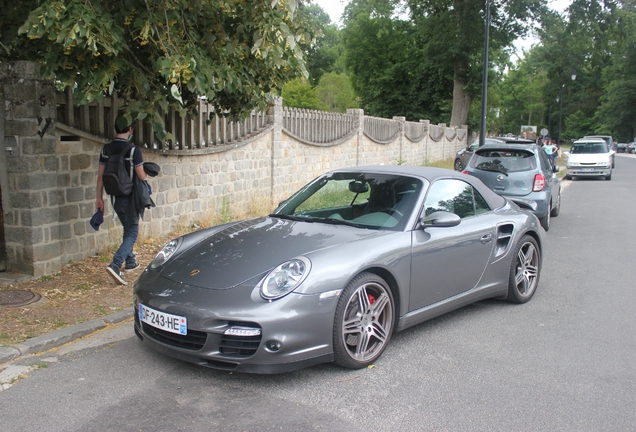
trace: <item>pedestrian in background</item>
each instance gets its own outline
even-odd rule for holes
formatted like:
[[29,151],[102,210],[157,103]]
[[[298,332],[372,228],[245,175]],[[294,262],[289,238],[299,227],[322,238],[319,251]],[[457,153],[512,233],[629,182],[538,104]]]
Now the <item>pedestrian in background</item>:
[[554,165],[555,161],[555,152],[556,148],[555,147],[552,143],[550,139],[551,138],[545,137],[544,139],[544,143],[543,148],[553,165]]
[[[121,115],[116,118],[114,127],[116,134],[115,139],[104,146],[100,154],[97,182],[96,208],[104,212],[103,194],[104,190],[104,175],[108,158],[124,153],[124,166],[127,172],[143,181],[146,177],[143,167],[143,159],[141,151],[134,146],[130,147],[130,141],[133,135],[132,121]],[[106,269],[109,274],[118,284],[127,285],[121,272],[122,267],[125,262],[125,271],[131,271],[139,266],[133,253],[133,248],[138,236],[139,222],[139,213],[136,209],[131,194],[120,196],[110,196],[113,207],[123,227],[123,237],[121,245],[114,254],[112,261]]]

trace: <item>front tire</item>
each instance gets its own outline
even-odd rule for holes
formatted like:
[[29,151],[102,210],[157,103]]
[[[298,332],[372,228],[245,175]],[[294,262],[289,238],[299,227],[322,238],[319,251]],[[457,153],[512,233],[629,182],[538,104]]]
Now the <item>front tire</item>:
[[534,294],[538,285],[541,267],[541,259],[539,247],[535,239],[529,235],[525,235],[519,242],[515,250],[510,269],[507,301],[515,303],[524,303],[530,300]]
[[609,175],[605,177],[605,180],[611,180],[612,178],[612,174],[611,171]]
[[464,167],[462,162],[460,159],[456,159],[454,163],[454,167],[455,171],[459,171],[459,172],[463,171]]
[[333,334],[334,363],[347,368],[357,369],[366,367],[378,359],[386,347],[392,335],[395,317],[395,310],[393,297],[387,283],[377,275],[370,273],[361,273],[350,282],[340,295],[336,309]]

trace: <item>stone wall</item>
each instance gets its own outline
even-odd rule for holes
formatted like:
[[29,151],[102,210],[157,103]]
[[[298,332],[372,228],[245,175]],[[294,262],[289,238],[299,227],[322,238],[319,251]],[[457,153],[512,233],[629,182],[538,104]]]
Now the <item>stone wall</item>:
[[27,62],[0,63],[0,77],[4,102],[4,125],[5,147],[11,141],[11,151],[3,150],[6,156],[1,162],[0,171],[6,172],[6,176],[0,176],[3,200],[5,245],[7,256],[7,270],[36,275],[48,274],[59,270],[61,249],[59,241],[60,229],[59,222],[61,218],[78,219],[80,213],[68,214],[61,201],[65,194],[75,192],[58,187],[58,172],[60,168],[56,154],[55,119],[56,114],[55,93],[52,82],[40,80],[39,65]]
[[[208,222],[221,213],[237,216],[266,213],[313,178],[328,170],[357,165],[421,165],[451,156],[466,145],[466,130],[461,135],[443,125],[436,126],[435,140],[428,136],[419,142],[412,142],[401,132],[392,142],[378,143],[364,133],[363,110],[350,110],[357,118],[357,131],[338,143],[314,145],[295,138],[283,128],[283,108],[279,99],[269,114],[269,125],[248,139],[227,145],[186,151],[141,148],[144,160],[157,163],[161,168],[160,176],[149,178],[156,207],[147,211],[140,225],[140,235],[146,237],[165,236],[178,227],[188,227],[197,222]],[[36,67],[24,62],[3,65],[2,80],[9,83],[10,91],[5,91],[5,135],[18,135],[18,150],[6,158],[7,180],[2,186],[3,196],[7,191],[11,202],[4,206],[8,270],[40,276],[58,271],[69,261],[82,259],[120,241],[122,230],[108,202],[104,224],[95,232],[88,222],[94,212],[96,178],[100,150],[107,140],[55,122],[54,93],[50,83],[41,81]],[[53,119],[45,129],[46,119]]]

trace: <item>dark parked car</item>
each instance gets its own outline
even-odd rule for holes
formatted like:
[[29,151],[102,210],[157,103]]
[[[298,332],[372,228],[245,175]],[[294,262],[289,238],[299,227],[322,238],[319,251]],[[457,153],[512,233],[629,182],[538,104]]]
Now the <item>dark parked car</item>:
[[617,146],[616,151],[619,152],[623,152],[623,153],[627,151],[628,145],[627,143],[617,143],[616,146]]
[[348,368],[363,368],[375,362],[389,343],[392,334],[471,303],[491,297],[523,304],[535,294],[540,277],[544,233],[536,216],[490,190],[476,178],[440,168],[383,166],[342,169],[324,174],[301,189],[268,216],[221,225],[185,235],[166,244],[134,285],[135,331],[144,344],[167,355],[196,364],[221,370],[260,373],[282,372],[331,361]]
[[551,162],[543,148],[535,144],[489,144],[481,147],[474,154],[464,172],[477,177],[496,193],[512,198],[522,198],[536,203],[535,214],[539,219],[544,229],[548,232],[550,224],[550,218],[558,216],[561,204],[560,189],[560,181],[555,174],[559,170]]
[[633,142],[629,144],[627,150],[625,150],[629,153],[636,153],[636,142]]
[[[478,139],[464,149],[457,152],[454,162],[454,169],[457,171],[463,171],[474,152],[479,146],[479,141]],[[522,138],[506,137],[497,137],[495,138],[485,138],[485,144],[519,143],[526,144],[535,143],[531,140]]]

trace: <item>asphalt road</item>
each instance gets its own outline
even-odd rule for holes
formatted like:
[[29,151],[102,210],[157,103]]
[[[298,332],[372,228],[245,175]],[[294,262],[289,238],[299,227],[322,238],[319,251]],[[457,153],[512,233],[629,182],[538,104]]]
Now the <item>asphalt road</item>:
[[619,154],[612,180],[573,180],[564,190],[560,217],[553,219],[544,250],[543,268],[539,289],[531,302],[520,306],[497,301],[484,301],[399,333],[373,368],[356,371],[345,370],[329,364],[287,374],[268,376],[234,374],[206,369],[170,359],[143,347],[133,335],[131,323],[38,357],[15,361],[15,367],[35,362],[44,367],[29,372],[26,377],[0,393],[0,431],[125,431],[152,430],[251,431],[498,431],[636,431],[636,292],[633,279],[636,236],[633,222],[636,211],[636,156]]

